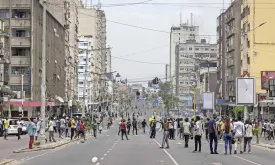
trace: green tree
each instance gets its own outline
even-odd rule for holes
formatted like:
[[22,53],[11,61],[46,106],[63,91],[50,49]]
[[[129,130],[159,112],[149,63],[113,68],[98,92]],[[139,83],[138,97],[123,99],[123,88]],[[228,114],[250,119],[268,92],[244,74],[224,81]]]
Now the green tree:
[[159,89],[160,89],[158,93],[159,96],[162,97],[163,100],[165,105],[165,108],[168,108],[172,106],[170,105],[178,105],[179,101],[180,100],[176,97],[172,95],[174,94],[170,93],[172,92],[173,88],[170,82],[163,82],[165,83],[160,82]]
[[240,112],[242,115],[244,111],[244,107],[242,106],[238,106],[234,107],[234,114],[236,118]]

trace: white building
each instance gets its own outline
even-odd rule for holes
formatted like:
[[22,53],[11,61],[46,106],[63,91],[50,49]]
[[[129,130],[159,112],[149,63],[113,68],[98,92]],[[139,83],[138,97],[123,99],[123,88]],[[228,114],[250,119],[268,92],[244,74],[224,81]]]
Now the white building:
[[199,84],[199,76],[200,74],[198,72],[201,66],[201,64],[205,64],[207,65],[209,61],[216,62],[217,56],[217,46],[216,44],[212,44],[206,43],[206,39],[201,39],[201,41],[200,42],[193,40],[187,40],[186,43],[181,43],[176,46],[176,62],[175,67],[176,65],[175,76],[176,90],[176,94],[179,98],[181,103],[180,106],[188,106],[188,107],[192,106],[194,95],[194,88],[196,88]]
[[176,61],[176,45],[178,45],[180,43],[186,43],[187,40],[199,40],[199,26],[193,26],[186,24],[182,24],[179,26],[175,26],[171,27],[170,38],[170,65],[170,81],[172,81],[172,83],[175,83]]
[[[92,36],[82,36],[77,39],[79,39],[78,46],[79,51],[78,60],[78,99],[81,103],[83,100],[84,93],[85,73],[85,69],[86,71],[86,83],[85,100],[86,106],[91,100],[91,93],[93,89],[93,78],[91,72],[92,74],[93,58],[92,45],[93,39],[92,41]],[[87,69],[86,66],[86,61],[88,61],[87,65]]]

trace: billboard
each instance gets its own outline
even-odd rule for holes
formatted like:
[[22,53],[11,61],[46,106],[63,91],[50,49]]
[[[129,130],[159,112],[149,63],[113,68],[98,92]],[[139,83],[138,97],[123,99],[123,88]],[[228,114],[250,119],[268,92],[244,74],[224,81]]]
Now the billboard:
[[236,78],[236,85],[237,89],[236,94],[236,104],[239,105],[254,105],[256,101],[256,92],[255,88],[256,88],[255,82],[255,78]]
[[269,88],[269,80],[271,79],[275,79],[275,71],[262,71],[261,74],[261,89],[268,90]]
[[212,92],[206,92],[204,93],[203,94],[203,109],[206,110],[213,110],[215,106],[214,103],[214,93]]

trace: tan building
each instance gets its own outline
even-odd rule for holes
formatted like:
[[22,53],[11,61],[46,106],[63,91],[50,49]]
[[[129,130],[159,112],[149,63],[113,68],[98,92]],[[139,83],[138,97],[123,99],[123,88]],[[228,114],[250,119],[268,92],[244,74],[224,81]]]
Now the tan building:
[[[32,101],[40,101],[41,88],[42,44],[41,40],[42,36],[42,6],[39,0],[0,0],[0,18],[5,20],[5,31],[10,34],[8,49],[6,55],[7,59],[9,59],[10,63],[9,65],[5,65],[4,72],[4,83],[7,83],[13,91],[17,92],[20,98],[21,84],[23,80],[23,89],[25,93],[25,99]],[[53,13],[47,12],[46,19],[47,19],[46,30],[46,87],[46,96],[48,101],[54,101],[57,95],[63,99],[66,98],[65,88],[66,80],[66,68],[65,45],[65,32],[66,30],[63,23],[55,17]],[[32,111],[28,111],[26,116],[31,116]],[[64,3],[62,4],[64,9]]]
[[[104,74],[107,73],[107,64],[108,60],[107,57],[106,38],[106,19],[104,11],[94,8],[86,8],[82,7],[84,8],[79,8],[79,36],[87,36],[91,35],[93,38],[92,46],[93,50],[93,65],[91,73],[92,75],[93,88],[92,97],[97,99],[100,93],[102,97],[98,100],[100,101],[104,101],[102,100],[106,99],[104,95],[106,90],[102,90],[107,87],[107,85],[103,79],[105,79]],[[86,23],[89,22],[89,24]],[[99,91],[101,90],[102,92]]]

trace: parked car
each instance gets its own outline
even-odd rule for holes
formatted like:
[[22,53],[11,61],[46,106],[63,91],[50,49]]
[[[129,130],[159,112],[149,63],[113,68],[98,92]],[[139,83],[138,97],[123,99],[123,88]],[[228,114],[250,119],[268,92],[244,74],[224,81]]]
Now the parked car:
[[18,128],[17,121],[19,120],[15,119],[8,119],[9,126],[8,131],[9,136],[11,134],[18,134]]

